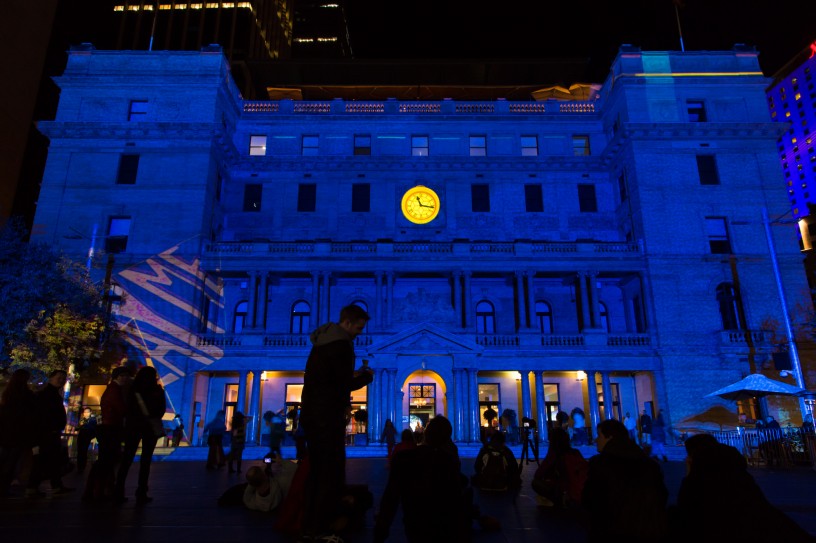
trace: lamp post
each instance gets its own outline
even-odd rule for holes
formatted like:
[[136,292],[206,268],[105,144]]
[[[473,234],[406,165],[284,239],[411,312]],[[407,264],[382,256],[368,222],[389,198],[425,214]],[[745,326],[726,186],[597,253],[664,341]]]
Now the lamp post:
[[[768,216],[767,208],[763,207],[762,212],[763,225],[770,254],[771,262],[778,291],[782,311],[788,350],[790,357],[793,373],[797,386],[802,389],[806,389],[803,375],[798,350],[792,328],[783,284],[780,273],[778,260],[770,227],[771,223]],[[799,400],[801,415],[803,420],[808,412],[804,397],[800,396]]]

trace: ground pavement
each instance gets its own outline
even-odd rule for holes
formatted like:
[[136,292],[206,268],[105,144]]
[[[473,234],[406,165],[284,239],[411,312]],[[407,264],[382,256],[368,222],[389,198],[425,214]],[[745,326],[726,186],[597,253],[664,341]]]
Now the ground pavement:
[[[150,492],[155,501],[145,506],[136,506],[133,495],[139,464],[133,464],[127,486],[130,500],[123,505],[82,503],[80,497],[85,478],[73,472],[64,478],[66,485],[77,487],[76,493],[59,497],[0,501],[0,531],[4,541],[39,541],[143,543],[221,543],[259,541],[273,543],[293,541],[271,530],[274,516],[236,508],[219,508],[215,502],[224,490],[242,481],[242,476],[227,473],[226,469],[207,471],[204,467],[204,448],[190,448],[181,454],[167,454],[157,457],[151,473]],[[538,511],[530,485],[535,463],[523,467],[523,489],[515,499],[505,495],[476,495],[476,500],[483,511],[499,518],[502,524],[500,532],[484,532],[476,526],[473,537],[476,543],[518,543],[537,542],[582,543],[586,534],[577,519]],[[752,473],[769,500],[812,533],[816,531],[816,471],[804,468],[753,469]],[[372,453],[375,457],[364,457],[363,448],[349,448],[348,477],[350,483],[368,483],[378,503],[388,476],[386,461],[376,449]],[[663,465],[671,500],[675,499],[684,470],[681,448],[671,449],[669,462]],[[365,529],[352,538],[353,543],[372,541],[373,515],[369,513]],[[257,464],[265,451],[257,447],[247,449],[244,471],[251,465]],[[389,542],[400,543],[405,542],[399,515],[392,528]],[[474,453],[463,446],[463,469],[471,469]],[[581,450],[587,456],[593,452],[590,447]],[[291,457],[292,449],[285,449],[283,454]]]

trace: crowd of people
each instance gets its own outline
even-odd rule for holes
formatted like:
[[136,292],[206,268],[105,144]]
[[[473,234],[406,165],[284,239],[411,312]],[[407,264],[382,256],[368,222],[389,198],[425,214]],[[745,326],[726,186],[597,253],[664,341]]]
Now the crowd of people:
[[[342,543],[346,533],[362,526],[368,509],[375,508],[374,542],[381,543],[389,538],[401,507],[405,537],[412,542],[470,542],[475,524],[486,530],[502,529],[498,520],[477,506],[476,493],[517,493],[523,490],[522,466],[506,443],[514,417],[502,413],[508,430],[489,433],[470,470],[463,470],[450,421],[441,414],[431,417],[420,431],[404,428],[397,443],[398,429],[387,419],[380,437],[388,452],[388,478],[378,505],[366,485],[350,485],[346,483],[345,431],[351,412],[350,393],[373,382],[373,371],[365,364],[355,369],[354,338],[363,331],[370,316],[354,304],[341,309],[339,322],[323,325],[311,335],[312,347],[306,366],[301,410],[292,417],[293,433],[300,441],[295,459],[283,459],[281,447],[286,425],[282,412],[264,414],[270,449],[263,466],[252,465],[246,472],[245,481],[229,489],[218,502],[223,505],[238,504],[255,511],[278,511],[275,528],[296,537],[299,543]],[[812,542],[810,535],[767,501],[749,473],[741,452],[704,434],[687,439],[687,471],[674,506],[668,507],[669,497],[660,460],[667,461],[665,420],[660,410],[653,419],[646,410],[636,421],[628,412],[623,420],[607,419],[590,428],[582,410],[577,408],[568,413],[558,413],[547,436],[548,448],[529,483],[541,510],[556,515],[569,510],[584,525],[588,541],[682,542],[700,533],[701,527],[720,540]],[[78,428],[78,441],[85,451],[77,457],[80,470],[85,467],[88,442],[96,438],[100,451],[88,475],[83,500],[127,502],[126,482],[139,446],[141,450],[135,498],[138,505],[150,504],[149,483],[153,452],[160,437],[168,437],[162,421],[167,408],[165,395],[155,368],[146,365],[134,375],[128,367],[115,368],[101,400],[101,417],[84,410]],[[48,478],[51,496],[73,491],[62,484],[66,412],[62,398],[67,372],[55,370],[37,393],[28,386],[31,376],[25,369],[15,371],[0,398],[0,495],[10,494],[12,480],[24,481],[26,496],[40,496],[42,483]],[[228,465],[229,472],[242,473],[247,418],[236,409],[227,424],[226,411],[220,411],[203,428],[208,450],[206,467],[213,471]],[[769,522],[756,525],[722,522],[745,512]],[[599,453],[586,460],[577,447],[593,441]],[[498,414],[490,408],[484,415],[489,424]],[[229,438],[230,451],[224,454],[225,437]]]

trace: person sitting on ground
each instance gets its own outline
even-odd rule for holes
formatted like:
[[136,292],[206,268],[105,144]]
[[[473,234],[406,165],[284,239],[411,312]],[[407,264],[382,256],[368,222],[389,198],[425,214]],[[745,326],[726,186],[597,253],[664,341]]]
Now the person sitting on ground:
[[598,423],[596,445],[599,454],[590,458],[587,478],[582,494],[581,503],[589,514],[590,521],[588,541],[593,543],[614,541],[639,542],[649,542],[662,541],[666,534],[666,506],[668,493],[659,464],[648,457],[644,451],[630,439],[628,431],[620,421],[609,419]]
[[[781,511],[769,503],[751,475],[747,472],[747,463],[742,454],[734,447],[718,443],[714,437],[708,434],[698,434],[685,440],[687,474],[682,481],[677,498],[677,506],[670,511],[672,541],[687,541],[702,534],[711,541],[734,541],[756,543],[772,541],[783,541],[787,543],[810,542],[816,540]],[[725,519],[745,519],[746,513],[760,522],[724,522]]]
[[491,437],[487,445],[483,447],[478,454],[474,465],[475,473],[472,479],[473,486],[485,490],[500,491],[518,489],[522,483],[519,471],[519,466],[512,451],[505,445],[505,434],[501,432],[496,432]]
[[247,509],[267,512],[272,511],[278,507],[288,493],[297,466],[289,461],[272,462],[276,467],[266,470],[258,466],[254,466],[248,469],[246,475],[247,484],[243,496],[243,504]]
[[374,536],[375,543],[384,542],[387,538],[398,508],[402,506],[405,535],[409,542],[436,543],[469,540],[463,535],[469,531],[470,512],[451,504],[462,504],[462,483],[458,459],[449,452],[444,425],[443,417],[437,416],[429,421],[425,433],[425,443],[415,448],[393,453],[390,474],[381,500],[379,513],[376,517]]
[[532,487],[539,497],[538,504],[545,507],[560,507],[580,504],[581,496],[588,471],[588,462],[577,449],[571,448],[569,435],[564,429],[554,428],[548,435],[549,447],[545,457],[536,471],[532,483]]

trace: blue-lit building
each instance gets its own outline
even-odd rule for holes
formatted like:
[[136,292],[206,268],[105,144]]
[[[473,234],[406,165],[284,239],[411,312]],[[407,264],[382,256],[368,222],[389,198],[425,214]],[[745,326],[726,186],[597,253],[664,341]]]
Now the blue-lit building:
[[[354,406],[369,411],[367,434],[376,441],[388,417],[402,427],[441,412],[453,421],[456,441],[477,441],[487,407],[535,419],[542,432],[558,411],[581,407],[594,420],[661,408],[673,424],[694,418],[722,401],[703,396],[752,372],[767,368],[775,349],[773,323],[783,321],[762,220],[763,207],[774,217],[787,212],[776,141],[786,128],[770,120],[756,51],[740,47],[722,52],[647,52],[625,45],[613,63],[607,80],[574,99],[567,89],[536,94],[540,99],[472,99],[410,100],[243,100],[231,79],[226,60],[217,48],[194,52],[117,52],[75,48],[60,78],[61,100],[56,120],[39,125],[51,143],[35,221],[34,238],[57,246],[79,259],[114,254],[113,288],[122,298],[113,311],[138,357],[158,367],[174,409],[195,432],[219,409],[240,409],[252,416],[251,436],[257,439],[261,413],[298,407],[310,329],[335,318],[343,305],[359,303],[373,318],[357,341],[357,354],[375,370],[375,382],[352,396]],[[776,251],[792,308],[807,288],[794,231],[775,227]],[[777,406],[777,420],[799,419],[794,404]]]

